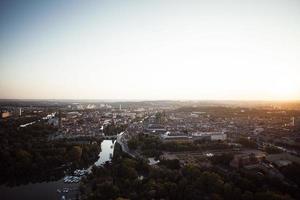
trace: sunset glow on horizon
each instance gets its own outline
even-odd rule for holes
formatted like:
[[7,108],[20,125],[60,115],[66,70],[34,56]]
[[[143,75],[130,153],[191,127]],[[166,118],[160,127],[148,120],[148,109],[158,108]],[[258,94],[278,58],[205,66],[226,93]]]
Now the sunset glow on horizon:
[[300,2],[295,0],[282,1],[278,0],[246,1],[215,1],[126,1],[95,1],[91,2],[79,1],[30,1],[14,3],[4,1],[0,3],[0,22],[1,26],[0,37],[0,99],[149,99],[204,100],[208,99],[221,100],[300,100]]

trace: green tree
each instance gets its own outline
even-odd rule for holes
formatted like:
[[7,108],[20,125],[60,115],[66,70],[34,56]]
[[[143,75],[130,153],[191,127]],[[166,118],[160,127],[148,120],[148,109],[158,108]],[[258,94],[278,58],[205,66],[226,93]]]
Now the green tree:
[[28,151],[21,149],[22,150],[18,150],[16,153],[16,162],[20,164],[21,166],[25,167],[29,167],[31,165],[32,161],[32,156]]
[[133,138],[129,140],[128,143],[128,147],[133,150],[136,150],[138,146],[138,141],[135,139]]
[[74,161],[80,161],[82,154],[82,148],[79,146],[74,146],[69,150],[68,155],[69,160]]

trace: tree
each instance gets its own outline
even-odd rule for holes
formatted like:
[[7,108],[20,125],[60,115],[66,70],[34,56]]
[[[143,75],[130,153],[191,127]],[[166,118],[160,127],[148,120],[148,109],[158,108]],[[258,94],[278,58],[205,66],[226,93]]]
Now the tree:
[[252,148],[256,148],[257,146],[256,142],[247,138],[241,137],[243,138],[241,138],[237,141],[245,147]]
[[22,168],[23,167],[26,168],[30,166],[32,161],[32,156],[28,151],[21,149],[22,150],[18,150],[16,153],[16,162],[20,164]]
[[245,191],[242,195],[242,200],[253,200],[254,199],[253,194],[253,193],[249,191]]
[[70,161],[80,161],[82,154],[82,148],[79,146],[73,146],[69,151],[68,153],[68,157]]
[[267,146],[266,148],[265,146],[265,151],[269,154],[278,154],[284,152],[282,150],[274,146]]
[[132,150],[136,150],[138,146],[138,141],[135,139],[133,138],[129,140],[127,144],[128,144],[128,147]]
[[171,160],[162,160],[160,163],[160,165],[163,165],[170,169],[179,169],[180,167],[180,163],[178,159],[175,159]]

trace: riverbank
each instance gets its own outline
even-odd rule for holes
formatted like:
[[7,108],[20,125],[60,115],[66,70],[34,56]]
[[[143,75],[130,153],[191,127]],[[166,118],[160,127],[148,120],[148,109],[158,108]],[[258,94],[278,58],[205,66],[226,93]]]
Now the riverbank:
[[[67,199],[79,199],[79,187],[80,183],[68,183],[64,182],[64,173],[59,179],[35,183],[28,183],[23,185],[15,186],[17,185],[11,187],[3,185],[0,186],[0,193],[4,195],[0,199],[9,200],[38,199],[50,200],[55,199],[61,199],[63,195]],[[115,144],[116,144],[114,140],[103,140],[99,146],[99,149],[101,149],[97,155],[97,158],[90,167],[85,168],[92,168],[92,166],[100,166],[107,162],[111,160],[115,152],[114,150]],[[72,170],[75,171],[70,169],[68,174],[72,174]]]

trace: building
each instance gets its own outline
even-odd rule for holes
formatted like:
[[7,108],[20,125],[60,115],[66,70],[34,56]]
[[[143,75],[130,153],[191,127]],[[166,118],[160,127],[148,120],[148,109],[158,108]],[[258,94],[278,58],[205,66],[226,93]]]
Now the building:
[[221,132],[222,133],[214,133],[210,134],[211,140],[212,141],[223,141],[227,139],[227,135],[225,133]]
[[193,141],[191,136],[188,135],[180,132],[176,132],[170,133],[172,132],[168,131],[163,134],[161,134],[161,138],[164,142],[171,141],[188,141],[192,142]]
[[223,141],[227,139],[227,135],[223,132],[195,132],[197,133],[192,133],[192,136],[194,140],[202,140],[219,141]]
[[50,118],[47,123],[50,125],[58,127],[56,126],[59,126],[59,119],[57,118]]
[[223,141],[227,139],[227,135],[223,132],[200,132],[189,134],[188,134],[181,132],[172,132],[168,131],[163,134],[161,134],[161,138],[165,141],[191,141],[198,140],[217,141]]
[[291,123],[292,127],[294,127],[295,130],[300,130],[300,117],[292,117]]
[[283,166],[288,163],[294,162],[295,163],[300,164],[300,158],[296,156],[292,155],[288,153],[282,153],[278,154],[271,154],[267,156],[266,155],[266,160],[275,164],[278,166]]
[[163,125],[159,124],[150,124],[144,129],[148,132],[157,133],[165,133],[166,131],[166,129]]
[[234,157],[232,161],[230,162],[230,166],[235,168],[239,168],[246,167],[250,168],[250,166],[253,166],[258,164],[266,157],[265,153],[264,153],[260,151],[254,150],[250,150],[252,151],[246,151],[242,152],[239,154],[234,155]]
[[293,117],[292,116],[290,125],[293,127],[295,126],[295,117]]
[[1,113],[1,118],[7,118],[11,116],[11,113],[7,111]]

